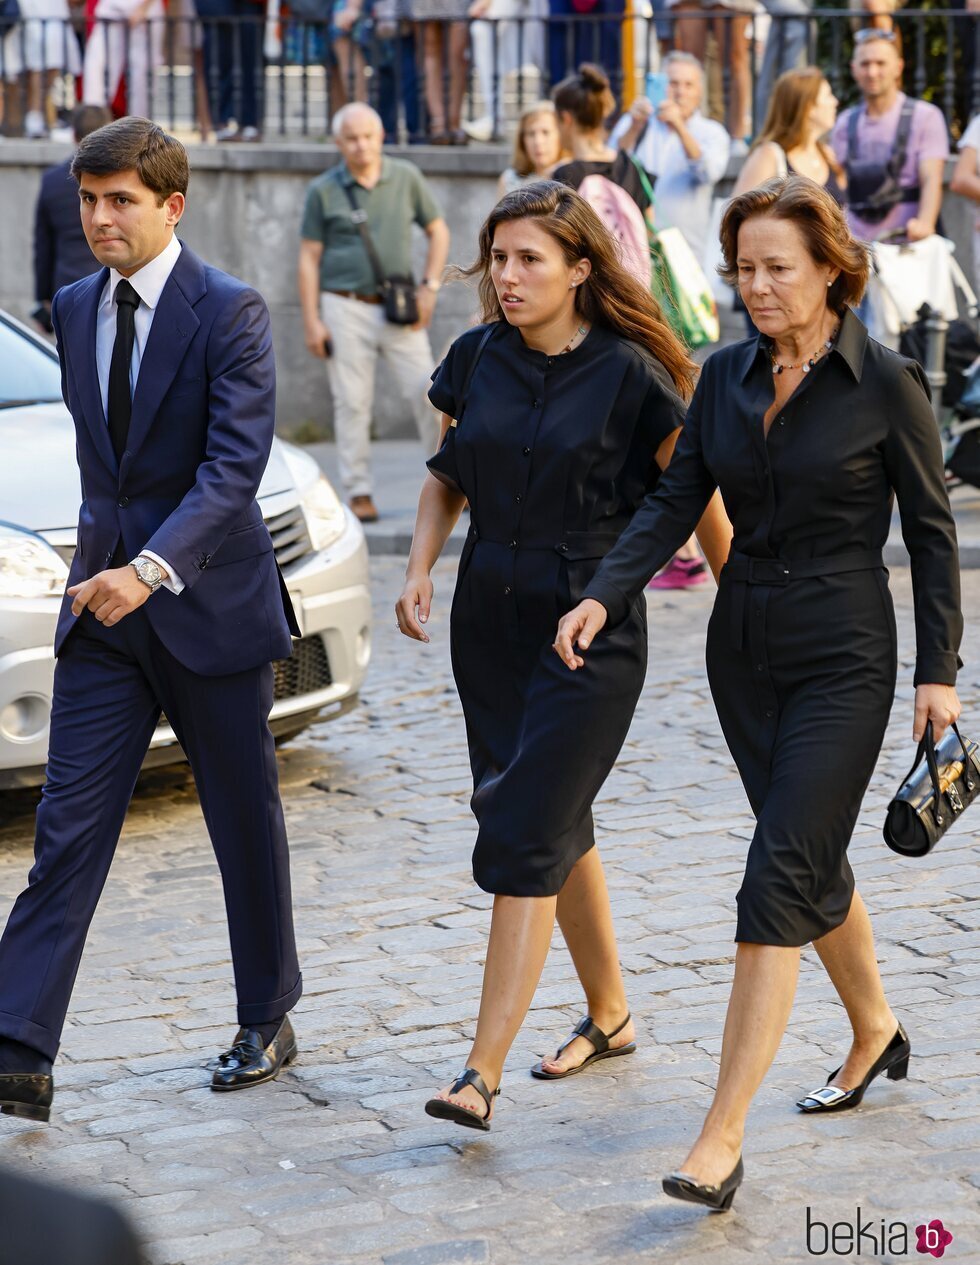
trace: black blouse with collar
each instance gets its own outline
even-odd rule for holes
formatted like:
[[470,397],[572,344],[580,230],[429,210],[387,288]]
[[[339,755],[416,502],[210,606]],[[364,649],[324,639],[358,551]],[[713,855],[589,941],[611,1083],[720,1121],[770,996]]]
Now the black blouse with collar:
[[962,626],[956,534],[945,486],[941,444],[922,367],[874,342],[852,310],[847,309],[834,347],[806,378],[774,418],[767,438],[762,419],[775,398],[768,341],[761,335],[717,351],[705,365],[671,464],[584,592],[607,607],[612,625],[620,620],[652,574],[665,564],[696,526],[717,486],[734,529],[733,549],[749,556],[797,561],[883,547],[888,537],[894,495],[898,498],[904,540],[911,558],[917,643],[915,683],[955,683]]

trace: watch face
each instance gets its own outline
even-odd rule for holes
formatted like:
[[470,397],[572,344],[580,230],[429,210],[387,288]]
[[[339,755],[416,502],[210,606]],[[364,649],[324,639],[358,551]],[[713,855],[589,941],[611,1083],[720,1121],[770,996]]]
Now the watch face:
[[147,559],[141,559],[136,566],[137,574],[142,581],[152,586],[155,586],[160,583],[162,576],[159,566],[151,560]]

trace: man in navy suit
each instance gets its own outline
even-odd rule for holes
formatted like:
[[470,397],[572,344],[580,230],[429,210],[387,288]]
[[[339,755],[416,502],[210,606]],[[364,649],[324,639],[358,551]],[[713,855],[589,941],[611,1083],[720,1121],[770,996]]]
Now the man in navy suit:
[[[71,174],[72,156],[44,171],[35,210],[34,240],[35,294],[38,306],[32,314],[46,332],[52,332],[50,313],[53,297],[58,289],[97,271],[98,265],[87,242],[80,220],[77,185]],[[107,107],[83,104],[75,108],[72,117],[72,131],[76,142],[112,121],[112,115]]]
[[273,700],[273,660],[289,655],[296,622],[255,497],[274,436],[275,368],[268,310],[257,292],[199,259],[173,235],[185,206],[189,167],[183,146],[148,120],[128,116],[83,139],[73,160],[85,234],[103,270],[58,292],[51,309],[62,367],[63,394],[75,422],[82,490],[77,549],[59,619],[47,778],[37,816],[34,866],[0,939],[0,1111],[46,1121],[54,1091],[51,1071],[86,935],[103,886],[141,764],[162,709],[188,755],[223,881],[238,1004],[239,1034],[216,1062],[211,1088],[230,1091],[270,1080],[297,1052],[288,1013],[302,993],[292,920],[287,843],[268,716]]

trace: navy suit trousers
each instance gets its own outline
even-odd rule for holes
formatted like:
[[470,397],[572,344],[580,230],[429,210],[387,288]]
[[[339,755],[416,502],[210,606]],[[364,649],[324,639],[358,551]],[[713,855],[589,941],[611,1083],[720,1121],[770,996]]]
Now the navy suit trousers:
[[141,765],[162,709],[189,759],[222,878],[228,920],[240,1025],[270,1022],[293,1007],[302,991],[293,930],[288,855],[273,738],[267,722],[273,699],[273,671],[270,664],[227,676],[207,677],[190,672],[168,653],[141,608],[107,629],[86,610],[66,640],[56,666],[47,777],[37,815],[35,859],[27,887],[17,899],[0,943],[0,1032],[55,1058],[86,935],[102,891]]

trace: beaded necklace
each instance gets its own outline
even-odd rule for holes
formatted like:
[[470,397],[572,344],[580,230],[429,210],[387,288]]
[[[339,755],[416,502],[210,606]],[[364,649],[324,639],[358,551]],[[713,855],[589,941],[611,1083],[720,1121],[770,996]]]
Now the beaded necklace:
[[564,355],[570,351],[579,336],[584,336],[587,332],[587,328],[585,324],[580,324],[578,328],[564,348],[557,355]]
[[833,347],[835,339],[840,328],[839,322],[823,345],[810,358],[798,364],[782,364],[778,362],[774,354],[770,351],[770,357],[773,374],[777,376],[784,372],[801,368],[804,374],[809,373],[820,358]]

